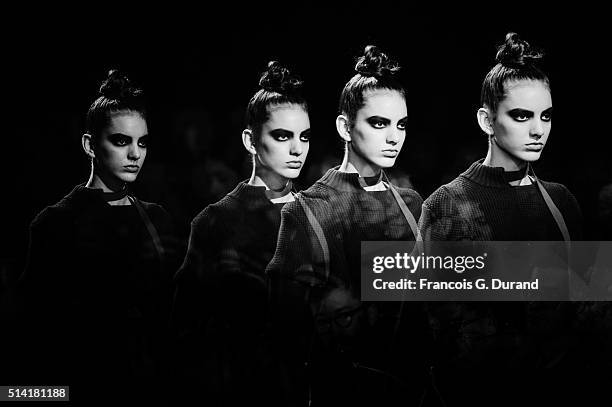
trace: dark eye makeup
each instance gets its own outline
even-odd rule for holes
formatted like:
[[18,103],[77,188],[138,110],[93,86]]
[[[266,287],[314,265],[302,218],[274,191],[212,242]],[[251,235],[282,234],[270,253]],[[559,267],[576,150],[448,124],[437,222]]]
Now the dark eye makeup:
[[270,130],[270,134],[275,140],[280,141],[285,141],[293,137],[293,132],[283,129],[276,129],[271,131]]
[[398,123],[397,127],[401,129],[405,129],[407,124],[407,117],[398,121]]
[[145,148],[148,146],[149,140],[149,136],[143,136],[138,139],[138,143],[140,147]]
[[552,113],[553,109],[552,107],[542,112],[541,117],[542,120],[545,121],[550,121],[552,118]]
[[116,133],[108,136],[109,141],[113,144],[117,146],[123,146],[127,145],[131,143],[131,137],[125,135],[120,133]]
[[[524,109],[517,108],[512,110],[508,111],[508,115],[513,119],[520,122],[526,121],[534,117],[534,112]],[[543,121],[550,121],[552,113],[552,107],[543,111],[540,117]]]
[[[109,141],[116,146],[121,147],[129,145],[132,141],[132,137],[126,135],[121,133],[115,133],[108,136]],[[138,145],[142,148],[146,148],[148,143],[148,139],[149,139],[148,135],[144,135],[138,139]]]
[[534,113],[531,111],[524,109],[516,108],[518,109],[513,109],[509,111],[508,112],[507,114],[513,119],[517,121],[525,121],[533,117]]
[[390,120],[386,118],[378,116],[373,116],[366,119],[366,121],[373,127],[379,129],[389,125],[390,124]]
[[303,141],[309,141],[311,136],[311,131],[312,130],[308,129],[304,131],[300,134],[300,139]]

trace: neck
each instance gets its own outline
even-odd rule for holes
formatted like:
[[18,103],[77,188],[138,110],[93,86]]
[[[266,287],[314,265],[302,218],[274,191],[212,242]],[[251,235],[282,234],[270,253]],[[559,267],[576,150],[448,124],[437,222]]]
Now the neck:
[[[121,181],[113,181],[105,177],[101,174],[92,166],[92,170],[89,178],[85,186],[88,188],[97,189],[101,189],[105,193],[111,193],[120,191],[127,187],[126,183]],[[113,205],[129,205],[130,203],[128,197],[124,197],[120,199],[113,201],[109,201],[108,204]]]
[[339,171],[343,172],[352,173],[358,173],[362,177],[370,177],[378,175],[381,171],[381,167],[366,161],[362,157],[355,153],[349,145],[346,146],[343,161],[340,167],[339,166]]
[[502,167],[506,171],[516,171],[521,170],[525,168],[528,163],[515,157],[511,155],[504,150],[496,144],[494,140],[490,140],[487,155],[483,162],[483,165],[493,167]]
[[262,186],[266,188],[268,197],[272,199],[286,195],[290,191],[291,187],[290,179],[283,177],[278,174],[263,168],[258,168],[254,167],[252,174],[248,182],[249,185],[256,186]]

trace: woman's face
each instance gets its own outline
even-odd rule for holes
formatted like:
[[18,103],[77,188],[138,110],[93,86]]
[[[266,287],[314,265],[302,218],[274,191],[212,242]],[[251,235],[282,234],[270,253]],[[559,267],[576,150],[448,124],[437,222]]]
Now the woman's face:
[[112,115],[108,125],[100,133],[95,146],[95,153],[97,170],[113,181],[122,183],[135,181],[146,157],[148,133],[146,121],[138,112],[122,111]]
[[284,104],[269,107],[269,118],[262,126],[260,137],[255,146],[257,153],[257,164],[277,175],[287,179],[293,179],[299,176],[302,167],[306,159],[309,150],[310,128],[309,116],[302,106],[295,104]]
[[402,148],[406,133],[407,111],[405,100],[400,92],[393,90],[380,89],[366,92],[364,96],[365,105],[358,111],[350,133],[351,139],[351,148],[354,153],[351,161],[361,161],[357,167],[361,169],[365,165],[378,169],[392,167]]
[[499,105],[492,124],[493,129],[492,148],[496,149],[496,155],[506,162],[516,164],[519,168],[522,163],[537,161],[540,157],[549,135],[551,128],[552,102],[551,94],[546,84],[538,80],[522,80],[506,84],[506,97]]

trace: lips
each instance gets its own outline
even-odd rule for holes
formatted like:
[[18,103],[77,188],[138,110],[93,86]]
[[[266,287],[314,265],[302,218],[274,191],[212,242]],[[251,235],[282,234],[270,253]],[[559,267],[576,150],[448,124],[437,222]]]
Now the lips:
[[131,172],[133,173],[138,172],[140,167],[137,165],[127,165],[123,167],[126,172]]
[[289,161],[291,162],[287,162],[287,166],[292,169],[298,169],[302,167],[302,162],[300,161]]
[[543,149],[544,145],[543,143],[531,143],[526,145],[526,149],[529,151],[539,152],[540,151]]
[[390,149],[391,150],[384,150],[382,151],[383,155],[384,156],[388,158],[396,158],[399,153],[399,151]]

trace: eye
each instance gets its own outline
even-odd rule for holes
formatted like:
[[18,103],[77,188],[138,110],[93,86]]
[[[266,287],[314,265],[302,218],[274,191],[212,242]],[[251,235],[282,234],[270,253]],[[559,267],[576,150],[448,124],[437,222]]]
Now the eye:
[[526,115],[522,114],[512,117],[514,118],[514,120],[521,122],[527,121],[530,118]]
[[138,141],[138,145],[142,148],[147,148],[148,143],[148,139],[143,137],[141,137]]
[[300,136],[300,140],[303,142],[309,142],[311,137],[310,131],[306,133],[302,133]]
[[278,141],[282,142],[287,141],[291,138],[293,134],[291,132],[280,130],[274,130],[270,132],[270,135],[277,141]]
[[520,122],[524,122],[528,120],[532,117],[533,114],[529,112],[521,110],[516,110],[518,111],[513,111],[509,112],[509,114],[512,118],[514,120]]
[[406,121],[399,121],[397,127],[398,129],[403,131],[406,130]]
[[372,119],[368,119],[368,123],[373,127],[377,129],[381,129],[387,126],[387,121],[380,119],[374,118],[370,118]]
[[552,112],[543,112],[541,116],[541,120],[546,122],[550,122],[552,118]]
[[110,141],[113,145],[121,147],[126,146],[131,142],[130,138],[122,135],[114,135],[109,137]]
[[353,320],[353,313],[355,312],[349,312],[338,315],[335,319],[335,322],[340,326],[344,328],[347,328],[352,324]]

